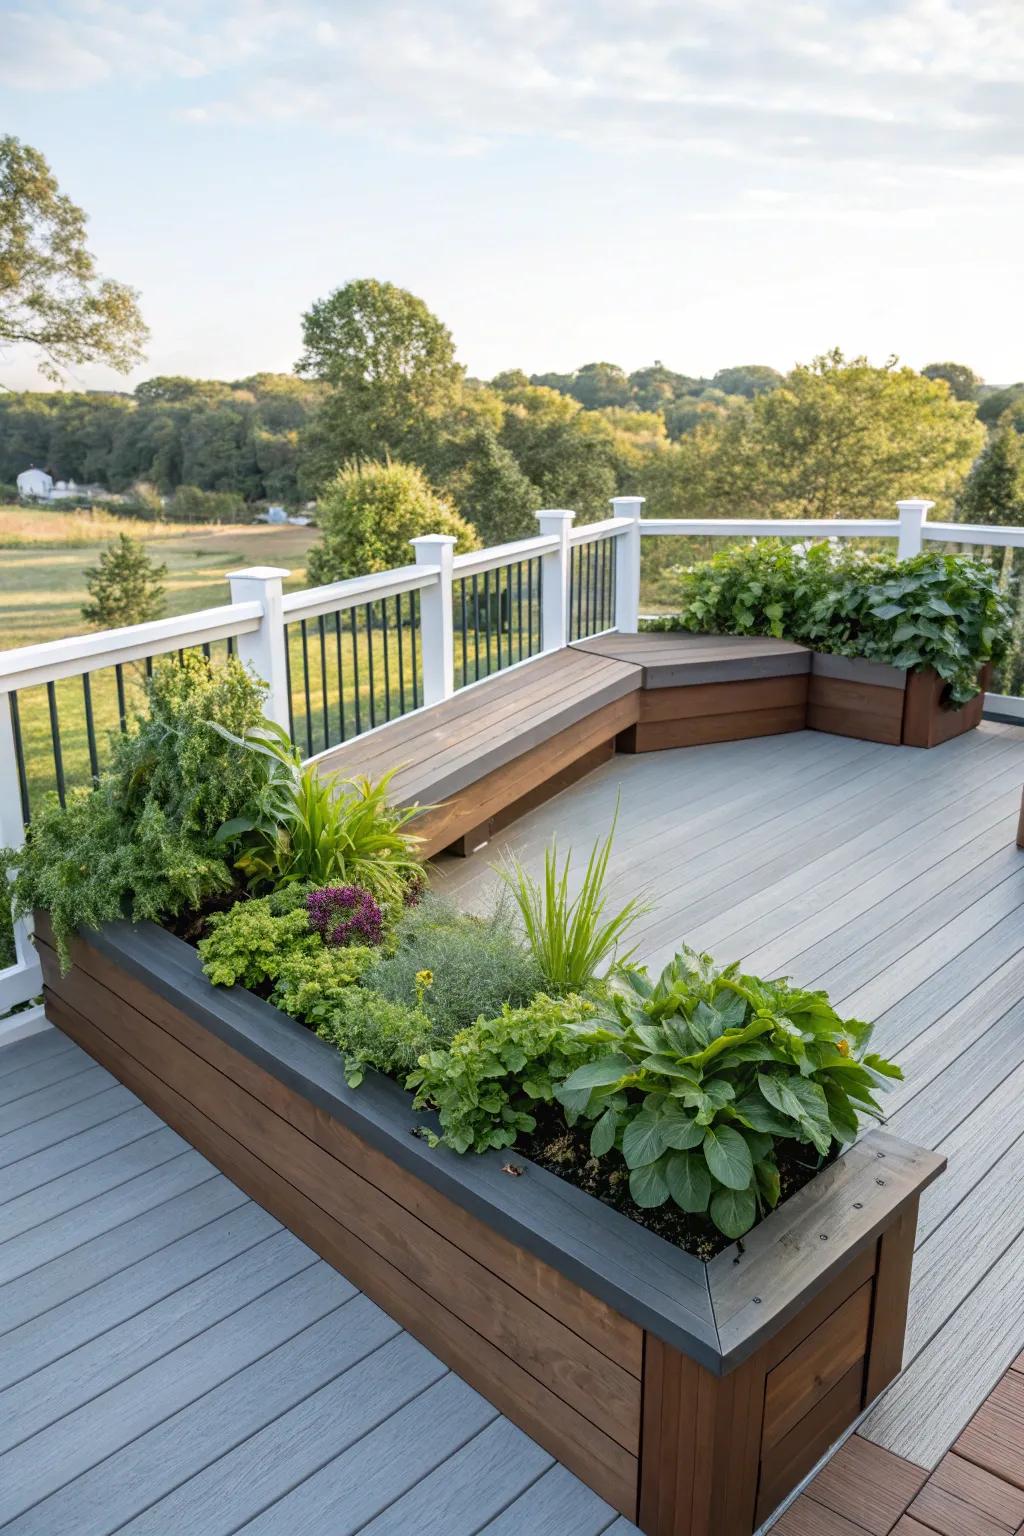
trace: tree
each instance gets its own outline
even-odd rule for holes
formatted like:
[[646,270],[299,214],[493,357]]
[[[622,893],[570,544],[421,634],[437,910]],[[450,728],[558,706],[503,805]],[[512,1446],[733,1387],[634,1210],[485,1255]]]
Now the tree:
[[962,401],[975,400],[977,391],[984,381],[966,365],[954,362],[943,362],[926,365],[921,371],[922,376],[934,380],[944,380],[955,398]]
[[607,407],[624,406],[631,401],[632,391],[629,379],[624,370],[616,365],[605,362],[596,362],[584,365],[577,371],[568,391],[584,408],[594,410]]
[[438,481],[454,501],[461,514],[470,521],[485,544],[496,544],[536,534],[538,530],[534,514],[542,505],[540,493],[520,468],[513,454],[500,443],[492,428],[482,424],[459,447],[459,463]]
[[959,522],[999,525],[1024,523],[1024,438],[1009,424],[995,430],[975,462],[956,501],[955,518]]
[[451,333],[420,299],[392,284],[366,279],[351,282],[315,304],[303,317],[304,351],[295,368],[298,373],[318,379],[331,387],[310,437],[308,461],[314,482],[322,480],[350,457],[407,456],[408,438],[424,418],[435,418],[453,407],[461,389],[463,370],[455,361]]
[[95,259],[86,246],[86,214],[60,190],[55,176],[40,152],[9,135],[0,137],[0,344],[26,345],[38,350],[40,373],[57,382],[66,366],[101,361],[125,373],[142,357],[142,345],[148,333],[139,312],[135,290],[98,274]]
[[954,400],[944,382],[931,381],[893,361],[878,369],[862,358],[848,360],[837,350],[793,370],[778,389],[761,394],[681,438],[678,477],[681,515],[701,516],[852,517],[892,516],[895,500],[911,495],[928,497],[946,512],[985,438],[972,403]]
[[318,500],[317,516],[322,541],[312,549],[306,574],[312,584],[326,583],[364,574],[392,569],[413,563],[414,553],[408,541],[417,536],[434,533],[454,535],[459,554],[481,546],[474,529],[457,512],[449,500],[435,492],[418,466],[397,462],[353,461],[342,468]]
[[783,381],[783,376],[772,367],[764,365],[740,365],[720,370],[715,374],[712,383],[713,388],[727,395],[734,395],[752,398],[766,391],[779,387]]
[[85,569],[86,586],[93,600],[81,608],[83,620],[99,629],[115,628],[143,623],[159,617],[163,609],[164,589],[162,582],[168,567],[152,562],[141,543],[124,533],[101,554],[99,565]]
[[1004,388],[991,390],[982,394],[977,409],[978,418],[987,425],[992,426],[1009,410],[1013,408],[1024,399],[1024,382],[1019,382]]

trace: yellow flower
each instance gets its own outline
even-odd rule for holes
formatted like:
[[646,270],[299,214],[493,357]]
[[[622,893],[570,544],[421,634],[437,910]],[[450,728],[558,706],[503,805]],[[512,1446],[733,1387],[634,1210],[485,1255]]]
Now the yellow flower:
[[847,1057],[850,1053],[850,1048],[849,1043],[844,1037],[837,1042],[837,1048],[842,1057]]
[[425,989],[432,986],[434,979],[433,972],[429,969],[422,969],[416,973],[415,979],[418,986]]

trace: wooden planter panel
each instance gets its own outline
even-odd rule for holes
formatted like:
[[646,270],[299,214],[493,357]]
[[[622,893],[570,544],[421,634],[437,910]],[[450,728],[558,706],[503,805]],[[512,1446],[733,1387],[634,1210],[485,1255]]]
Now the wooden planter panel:
[[804,674],[729,682],[698,683],[686,686],[645,688],[638,697],[638,717],[636,726],[619,738],[620,751],[643,752],[778,734],[805,728],[808,675]]
[[598,1493],[652,1536],[747,1536],[899,1367],[918,1192],[941,1169],[941,1159],[874,1132],[751,1234],[740,1258],[732,1250],[706,1266],[518,1157],[519,1177],[504,1173],[509,1155],[459,1159],[412,1139],[407,1097],[380,1078],[353,1093],[344,1084],[337,1053],[249,993],[211,989],[192,949],[150,925],[118,925],[74,946],[74,968],[61,977],[45,917],[37,926],[49,1016],[227,1174]]
[[977,727],[981,722],[984,706],[984,694],[991,679],[991,665],[986,665],[979,676],[980,692],[964,706],[956,710],[943,708],[942,701],[946,685],[936,673],[929,671],[908,674],[902,728],[903,745],[925,748],[933,747]]

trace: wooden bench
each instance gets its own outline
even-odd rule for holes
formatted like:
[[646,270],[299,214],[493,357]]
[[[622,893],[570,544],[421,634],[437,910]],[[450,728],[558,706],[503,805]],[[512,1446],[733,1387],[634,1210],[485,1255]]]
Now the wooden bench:
[[645,633],[630,635],[611,634],[580,642],[578,647],[590,654],[633,664],[643,672],[636,724],[628,728],[619,742],[620,751],[641,752],[784,733],[805,728],[812,654],[807,648],[784,640],[745,636],[713,636],[678,633]]
[[427,858],[443,849],[466,853],[486,842],[491,834],[593,769],[615,753],[616,738],[636,723],[641,671],[636,665],[569,647],[464,689],[442,704],[404,717],[329,751],[317,760],[322,772],[376,779],[396,767],[391,799],[399,806],[417,802],[431,808],[414,824]]

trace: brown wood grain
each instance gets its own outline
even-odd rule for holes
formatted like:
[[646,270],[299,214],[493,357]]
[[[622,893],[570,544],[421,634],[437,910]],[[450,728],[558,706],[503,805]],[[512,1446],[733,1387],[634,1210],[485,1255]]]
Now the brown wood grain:
[[[230,1051],[231,1073],[240,1085],[376,1188],[402,1205],[445,1238],[551,1314],[638,1379],[642,1368],[643,1330],[529,1252],[466,1212],[362,1139],[339,1121],[238,1053]],[[77,970],[105,985],[109,983],[137,1012],[157,1023],[198,1056],[218,1068],[224,1064],[226,1047],[213,1035],[160,995],[118,968],[80,937],[72,945]],[[47,944],[41,950],[46,978],[59,990],[60,980],[54,955]]]
[[674,720],[662,720],[636,726],[632,750],[643,752],[774,735],[803,729],[805,725],[805,706],[799,704]]
[[619,1511],[631,1518],[635,1511],[637,1469],[636,1460],[451,1312],[425,1295],[414,1282],[362,1243],[279,1173],[196,1108],[189,1100],[61,998],[49,994],[46,1000],[54,1022],[216,1163],[231,1179],[381,1305],[390,1315],[448,1363],[505,1414],[586,1481]]
[[958,1438],[953,1449],[960,1456],[1019,1489],[1024,1489],[1024,1374],[1011,1368],[1003,1377],[993,1392]]
[[899,690],[883,686],[855,682],[845,679],[812,674],[809,680],[807,718],[808,727],[815,730],[893,745],[899,744],[901,739],[904,694]]
[[854,1434],[827,1464],[815,1479],[810,1491],[814,1501],[849,1519],[873,1536],[888,1536],[894,1525],[916,1497],[927,1478],[927,1471]]
[[643,690],[639,698],[639,724],[673,720],[688,720],[707,716],[781,707],[804,706],[807,696],[808,674],[730,682],[699,684],[682,687],[656,687]]
[[417,818],[411,828],[421,839],[424,856],[429,857],[445,848],[460,836],[528,795],[541,783],[559,774],[632,725],[636,718],[636,694],[631,693],[590,714],[581,722],[561,731],[549,740],[528,749],[505,766],[485,774],[468,788],[451,797],[443,804]]
[[868,1348],[874,1285],[868,1280],[770,1372],[767,1378],[764,1415],[763,1448],[769,1450],[813,1409],[850,1370],[864,1361]]
[[954,1453],[949,1453],[941,1461],[907,1512],[940,1536],[1013,1536],[1024,1519],[1024,1492]]
[[799,1421],[763,1455],[755,1520],[762,1523],[811,1470],[819,1459],[840,1437],[857,1416],[863,1401],[863,1362],[856,1362],[815,1405],[807,1419]]
[[806,1494],[796,1500],[772,1529],[772,1536],[865,1536],[864,1529],[842,1515],[818,1503]]
[[932,670],[908,673],[904,704],[902,739],[904,745],[922,748],[930,748],[976,727],[981,722],[984,705],[984,692],[990,683],[992,667],[987,664],[979,674],[980,692],[964,706],[955,710],[943,708],[942,702],[947,684]]
[[902,1369],[908,1308],[918,1220],[919,1197],[909,1200],[896,1221],[882,1234],[879,1243],[878,1262],[866,1380],[865,1402],[872,1402]]

